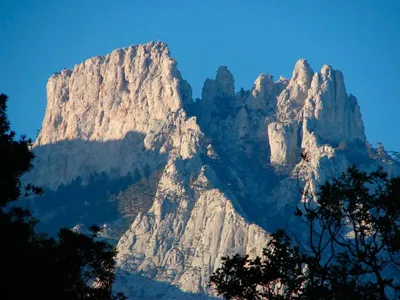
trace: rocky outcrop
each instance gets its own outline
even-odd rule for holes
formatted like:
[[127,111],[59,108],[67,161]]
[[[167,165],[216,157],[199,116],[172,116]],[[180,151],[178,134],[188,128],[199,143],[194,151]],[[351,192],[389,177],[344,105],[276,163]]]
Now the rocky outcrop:
[[316,73],[313,77],[309,94],[304,107],[304,130],[315,135],[320,140],[319,143],[337,143],[342,142],[347,144],[357,141],[365,142],[366,140],[364,129],[359,106],[355,97],[347,94],[345,87],[343,75],[340,71],[333,70],[331,66],[324,65],[319,73]]
[[269,125],[268,130],[271,149],[271,162],[281,165],[286,163],[294,167],[294,157],[300,152],[308,152],[313,153],[316,145],[328,144],[337,146],[339,143],[350,144],[357,142],[362,143],[366,141],[360,109],[355,97],[347,94],[342,73],[327,65],[323,66],[320,72],[314,74],[305,60],[299,60],[296,64],[293,74],[288,86],[279,96],[276,120]]
[[197,293],[212,292],[208,286],[208,280],[212,273],[221,263],[221,257],[238,253],[260,254],[267,240],[266,232],[257,225],[247,223],[235,210],[230,199],[220,191],[212,187],[216,179],[211,169],[203,166],[194,181],[190,183],[190,177],[182,178],[182,169],[193,171],[194,160],[189,162],[171,162],[166,168],[159,185],[159,190],[152,208],[146,213],[139,215],[129,229],[121,238],[118,245],[118,263],[121,269],[128,271],[140,272],[153,279],[171,283],[176,285],[184,291]]
[[[290,224],[293,209],[301,199],[300,189],[306,184],[310,191],[315,192],[319,183],[345,170],[349,163],[357,163],[368,170],[379,161],[365,146],[366,141],[360,110],[355,97],[347,94],[342,73],[327,66],[315,73],[304,58],[296,63],[291,79],[280,78],[276,82],[270,74],[261,74],[255,81],[251,90],[235,91],[234,77],[226,67],[218,68],[215,79],[206,79],[200,100],[193,101],[189,84],[182,78],[165,44],[157,42],[117,50],[103,57],[95,57],[51,77],[47,85],[48,103],[42,129],[33,147],[37,157],[33,171],[24,178],[28,181],[54,189],[80,176],[85,181],[91,174],[104,172],[114,179],[137,170],[148,180],[151,172],[157,169],[161,175],[159,181],[150,185],[155,187],[153,203],[141,211],[135,211],[134,221],[123,234],[113,234],[118,241],[118,264],[120,277],[117,286],[129,295],[146,299],[146,294],[129,292],[139,286],[126,278],[144,278],[145,285],[154,287],[147,299],[170,299],[176,296],[177,288],[186,292],[213,294],[208,285],[209,276],[220,265],[222,256],[238,253],[260,254],[268,239],[268,228]],[[398,164],[386,156],[378,162],[389,166],[392,173],[399,172]],[[109,232],[121,232],[110,227],[121,222],[122,218],[108,225]],[[185,299],[185,294],[178,294],[178,299]]]
[[311,84],[312,77],[314,73],[308,63],[305,59],[300,59],[295,65],[292,76],[287,87],[285,88],[279,96],[277,102],[277,111],[276,120],[282,122],[295,120],[299,122],[301,119],[301,111],[307,98],[309,89]]
[[164,120],[171,112],[175,112],[182,108],[183,104],[191,101],[191,88],[181,77],[176,67],[176,63],[170,56],[166,44],[157,42],[115,50],[107,56],[91,58],[80,64],[75,66],[73,70],[64,70],[59,74],[53,74],[47,84],[47,93],[48,103],[42,129],[35,146],[40,146],[66,140],[77,139],[104,141],[115,139],[122,139],[126,133],[131,131],[142,132],[148,132],[155,120]]
[[268,135],[270,144],[271,154],[270,160],[272,164],[277,165],[289,165],[293,166],[295,164],[298,145],[298,124],[295,122],[273,122],[268,125]]
[[[163,167],[161,179],[156,187],[154,203],[150,210],[141,212],[118,243],[120,272],[137,273],[155,280],[175,284],[185,292],[207,292],[208,279],[223,255],[239,252],[260,253],[267,237],[265,231],[258,226],[248,224],[233,206],[234,195],[227,195],[219,189],[222,184],[213,170],[204,160],[219,161],[218,154],[204,136],[194,117],[188,117],[183,107],[191,104],[191,88],[180,76],[165,44],[161,43],[151,43],[117,50],[104,57],[92,58],[77,66],[72,71],[66,70],[52,76],[47,84],[48,104],[42,129],[34,146],[37,157],[34,169],[25,179],[55,189],[61,184],[65,184],[79,176],[84,179],[94,173],[104,172],[117,178],[138,168],[143,174],[145,166],[152,170]],[[209,89],[222,99],[235,100],[233,77],[227,68],[219,68],[216,81],[209,81]],[[113,232],[112,226],[121,222],[117,221],[107,224],[108,231]],[[126,285],[122,279],[119,283],[121,290],[130,289]]]
[[[47,93],[48,103],[41,131],[34,145],[37,156],[36,164],[41,164],[28,180],[55,188],[62,183],[68,183],[77,176],[86,177],[92,172],[100,173],[104,171],[120,177],[137,167],[142,168],[146,163],[153,169],[166,162],[166,157],[170,148],[181,147],[170,143],[180,143],[179,139],[168,137],[185,121],[184,105],[191,102],[191,88],[182,78],[176,67],[176,63],[170,56],[166,44],[158,42],[115,50],[107,56],[91,58],[69,70],[52,75],[47,84]],[[108,145],[101,148],[101,144]]]

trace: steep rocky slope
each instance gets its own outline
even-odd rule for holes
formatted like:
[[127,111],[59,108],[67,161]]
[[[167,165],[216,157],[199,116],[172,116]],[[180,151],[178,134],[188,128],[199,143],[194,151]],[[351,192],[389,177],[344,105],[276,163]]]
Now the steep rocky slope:
[[[25,179],[55,191],[60,185],[67,186],[78,177],[82,178],[82,184],[88,186],[95,174],[104,173],[113,180],[136,173],[147,180],[158,177],[157,182],[152,182],[151,203],[135,208],[135,214],[127,218],[127,211],[121,210],[111,222],[107,219],[108,238],[117,240],[119,275],[117,288],[123,290],[132,298],[183,299],[196,297],[192,293],[213,294],[208,285],[208,277],[220,263],[222,256],[235,253],[259,254],[268,239],[268,231],[279,226],[293,228],[292,211],[301,199],[300,189],[307,185],[314,192],[319,183],[343,171],[351,162],[370,170],[380,163],[392,174],[399,173],[399,166],[384,151],[379,153],[367,145],[359,106],[355,97],[347,94],[342,73],[325,64],[319,72],[314,72],[304,59],[297,61],[291,79],[281,78],[276,82],[270,74],[261,74],[255,81],[252,89],[235,91],[234,77],[226,67],[219,67],[215,79],[206,79],[200,100],[193,101],[189,84],[182,78],[164,43],[149,43],[114,51],[106,56],[93,58],[51,77],[47,86],[48,103],[42,129],[34,146],[37,157],[33,171]],[[49,204],[45,209],[36,205],[37,215],[57,218],[57,210]],[[98,209],[109,210],[107,201]],[[138,281],[152,291],[143,291]],[[149,176],[156,171],[160,176]],[[89,206],[95,199],[88,199]]]
[[[178,138],[170,138],[170,134],[179,126],[185,127],[186,118],[182,108],[185,103],[191,101],[191,88],[181,77],[166,45],[162,43],[150,43],[117,50],[106,56],[91,58],[69,70],[65,70],[50,77],[47,86],[47,94],[48,102],[42,128],[34,146],[38,154],[37,164],[42,166],[31,179],[55,188],[62,183],[67,183],[77,176],[87,177],[90,172],[113,172],[117,176],[130,172],[133,164],[148,165],[153,169],[166,162],[168,150],[182,148],[182,155],[188,155],[183,147],[191,147]],[[59,155],[66,155],[61,160]]]

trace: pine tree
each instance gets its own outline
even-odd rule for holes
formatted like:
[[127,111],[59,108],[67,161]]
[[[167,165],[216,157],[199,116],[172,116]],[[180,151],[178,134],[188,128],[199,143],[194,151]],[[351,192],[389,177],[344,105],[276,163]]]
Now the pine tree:
[[282,230],[278,230],[271,238],[261,257],[251,259],[247,256],[224,257],[222,266],[215,271],[210,281],[220,295],[228,299],[350,299],[399,299],[400,287],[398,279],[400,271],[400,178],[388,178],[387,174],[380,169],[369,174],[352,167],[338,178],[321,186],[317,196],[318,201],[309,193],[305,193],[306,200],[295,212],[305,226],[305,238],[292,238]]
[[57,238],[49,238],[45,235],[35,233],[35,226],[38,222],[32,216],[30,211],[14,206],[6,205],[24,196],[40,194],[43,190],[30,184],[23,187],[20,180],[22,175],[31,169],[34,156],[30,149],[31,141],[23,136],[16,140],[7,117],[7,96],[1,93],[0,98],[0,239],[1,243],[0,252],[0,268],[1,278],[0,299],[124,299],[123,294],[114,294],[112,287],[115,277],[115,264],[114,257],[117,251],[110,245],[97,239],[98,227],[92,226],[90,235],[86,235],[66,229],[61,229]]

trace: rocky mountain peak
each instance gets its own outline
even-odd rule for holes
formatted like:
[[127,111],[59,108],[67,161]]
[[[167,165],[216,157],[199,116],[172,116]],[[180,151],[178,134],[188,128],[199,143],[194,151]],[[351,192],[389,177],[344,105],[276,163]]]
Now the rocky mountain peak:
[[[132,161],[137,159],[136,151],[149,150],[159,147],[165,142],[165,136],[158,132],[166,126],[172,126],[181,118],[185,119],[184,105],[192,101],[191,87],[181,76],[176,62],[170,55],[167,45],[161,42],[152,42],[142,45],[137,45],[115,50],[107,55],[90,58],[77,65],[71,70],[64,70],[51,76],[47,84],[47,107],[41,131],[34,145],[37,152],[47,152],[40,156],[52,157],[51,150],[45,145],[56,145],[62,153],[70,153],[71,143],[79,144],[72,150],[82,154],[68,162],[68,171],[54,174],[53,182],[44,174],[46,184],[55,188],[59,183],[66,183],[78,176],[84,177],[93,172],[116,170],[115,174],[123,175],[130,171]],[[100,153],[92,153],[100,143],[116,144],[112,149],[104,150]],[[141,139],[135,142],[135,150],[129,151],[126,144],[119,141],[131,140],[130,141]],[[61,168],[58,163],[47,161],[50,169]],[[163,161],[154,158],[148,164],[155,166]],[[42,176],[35,176],[33,180],[43,180]],[[107,156],[114,152],[114,157]],[[160,135],[153,135],[156,131]],[[88,144],[92,149],[88,150]]]
[[217,86],[217,92],[218,96],[223,97],[234,97],[235,93],[234,78],[232,74],[228,69],[226,66],[220,66],[217,71],[216,77],[215,81]]
[[253,87],[251,91],[250,97],[245,100],[245,104],[247,109],[253,111],[262,111],[264,118],[275,114],[276,108],[277,97],[287,85],[288,81],[283,79],[278,80],[278,82],[274,82],[273,76],[270,74],[260,74],[254,82]]
[[254,86],[253,89],[255,90],[259,90],[264,89],[274,84],[273,76],[270,74],[260,74],[254,82]]
[[226,98],[235,98],[235,93],[234,78],[232,74],[226,66],[220,66],[217,71],[215,79],[207,78],[204,83],[202,91],[202,97],[207,103],[211,103],[219,99]]
[[366,140],[363,123],[359,106],[355,97],[350,97],[347,93],[342,72],[335,70],[330,65],[324,65],[319,73],[314,75],[308,97],[304,106],[304,115],[306,128],[322,141],[330,141],[336,143],[342,142],[347,143],[351,143],[358,140],[362,142]]
[[[277,223],[289,220],[293,209],[300,202],[299,188],[303,179],[315,190],[320,181],[328,179],[331,173],[343,171],[354,156],[372,165],[366,151],[346,156],[357,147],[349,147],[348,152],[338,149],[338,144],[353,145],[355,141],[366,142],[360,109],[356,97],[347,94],[343,74],[326,64],[316,74],[304,58],[295,63],[292,79],[281,78],[276,82],[270,74],[261,74],[255,81],[251,90],[242,89],[235,94],[234,75],[224,66],[218,67],[215,78],[205,80],[201,99],[193,103],[191,87],[181,76],[166,44],[158,41],[116,50],[107,55],[90,58],[72,69],[52,75],[47,84],[48,103],[42,129],[35,144],[36,166],[28,176],[29,182],[56,190],[62,183],[65,187],[76,178],[104,173],[116,180],[128,174],[134,174],[142,178],[141,184],[153,189],[134,198],[124,197],[123,207],[135,206],[133,221],[113,236],[118,242],[118,268],[124,274],[136,274],[140,279],[143,274],[151,283],[145,288],[123,277],[119,282],[132,299],[192,299],[190,295],[176,298],[169,287],[171,283],[182,291],[213,294],[208,285],[209,276],[221,262],[220,257],[237,253],[259,255],[268,238],[267,230]],[[300,154],[305,151],[310,156],[307,166],[303,167]],[[143,209],[133,202],[143,195],[147,199]],[[125,215],[120,215],[107,229],[123,222]],[[104,209],[101,205],[89,204],[89,210]],[[46,211],[46,217],[52,218],[53,211]],[[296,172],[303,168],[301,176]],[[150,184],[151,178],[159,178]]]
[[334,71],[334,70],[331,65],[325,64],[324,64],[321,69],[320,73],[324,76],[327,77],[331,76],[331,75]]
[[314,72],[313,71],[305,59],[301,59],[296,62],[293,70],[292,77],[286,87],[279,96],[277,102],[277,120],[284,122],[292,120],[300,121],[301,117],[301,111],[306,99],[308,95],[308,91],[310,87]]
[[138,45],[116,50],[105,56],[93,57],[76,66],[71,70],[65,70],[50,77],[47,86],[47,96],[48,102],[41,132],[36,144],[41,145],[52,143],[57,141],[80,138],[87,140],[102,140],[123,138],[122,134],[132,130],[139,131],[146,131],[150,120],[164,119],[168,114],[182,108],[183,104],[191,102],[191,88],[181,77],[176,67],[176,62],[170,57],[169,50],[166,44],[161,42],[152,42],[144,45]]
[[306,89],[310,85],[314,72],[306,59],[299,59],[296,63],[293,71],[291,81],[296,83],[297,85],[306,87]]

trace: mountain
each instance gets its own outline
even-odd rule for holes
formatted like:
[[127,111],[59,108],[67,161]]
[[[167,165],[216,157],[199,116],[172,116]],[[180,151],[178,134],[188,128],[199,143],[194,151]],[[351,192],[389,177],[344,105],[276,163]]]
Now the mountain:
[[190,86],[182,77],[165,43],[153,42],[113,51],[104,57],[93,57],[69,70],[52,75],[47,84],[47,106],[42,128],[33,148],[36,155],[34,168],[23,180],[45,186],[47,191],[44,197],[24,200],[42,221],[41,230],[51,232],[61,225],[79,230],[96,222],[104,227],[104,237],[116,243],[118,251],[117,261],[119,270],[117,288],[133,299],[209,299],[215,294],[208,285],[209,275],[220,265],[222,256],[238,253],[260,254],[268,239],[268,233],[278,227],[296,230],[297,226],[292,216],[295,207],[301,200],[301,190],[305,188],[315,192],[319,184],[344,171],[351,163],[369,171],[381,164],[389,174],[400,174],[400,165],[381,148],[375,149],[367,143],[361,113],[356,97],[347,94],[342,73],[327,64],[315,73],[304,58],[296,62],[291,79],[281,78],[276,82],[270,74],[261,74],[255,81],[252,89],[236,91],[233,74],[224,66],[218,68],[215,79],[205,79],[201,99],[193,100]]

